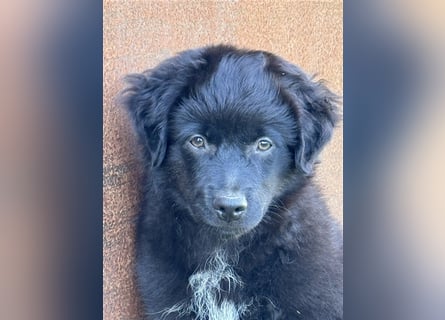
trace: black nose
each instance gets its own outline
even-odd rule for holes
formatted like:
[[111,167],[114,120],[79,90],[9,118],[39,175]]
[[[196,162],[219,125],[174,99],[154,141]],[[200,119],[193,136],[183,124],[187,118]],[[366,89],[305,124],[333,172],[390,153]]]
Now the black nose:
[[213,202],[213,206],[216,211],[219,218],[227,222],[240,219],[242,215],[243,215],[247,208],[247,199],[243,196],[220,196],[215,198]]

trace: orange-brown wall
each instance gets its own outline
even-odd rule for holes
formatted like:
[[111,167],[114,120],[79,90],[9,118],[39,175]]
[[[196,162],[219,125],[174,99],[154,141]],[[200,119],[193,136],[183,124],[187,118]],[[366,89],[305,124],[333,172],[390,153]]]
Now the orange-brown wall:
[[[290,1],[150,1],[104,0],[104,60],[104,104],[103,108],[104,154],[104,240],[103,250],[104,258],[104,320],[139,319],[140,305],[137,299],[133,277],[133,220],[140,199],[139,178],[139,168],[136,158],[137,147],[126,117],[114,100],[122,85],[121,79],[125,74],[142,71],[155,66],[158,62],[180,51],[209,44],[228,43],[247,48],[271,51],[297,64],[309,73],[317,73],[319,78],[327,80],[329,87],[336,93],[342,96],[343,64],[342,1],[334,0]],[[321,155],[322,162],[318,169],[317,180],[334,215],[341,221],[342,217],[342,126],[340,123],[331,142]]]

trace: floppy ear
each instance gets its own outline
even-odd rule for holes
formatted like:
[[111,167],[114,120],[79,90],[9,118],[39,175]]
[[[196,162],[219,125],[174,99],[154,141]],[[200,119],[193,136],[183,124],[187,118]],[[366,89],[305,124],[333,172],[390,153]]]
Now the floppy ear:
[[127,76],[125,80],[128,85],[122,92],[120,98],[120,102],[126,107],[133,124],[138,139],[142,146],[145,160],[153,166],[159,166],[164,158],[166,150],[168,108],[168,106],[162,104],[162,96],[159,91],[159,83],[151,77],[150,71],[140,74],[132,74]]
[[300,113],[300,122],[299,124],[301,129],[300,136],[301,147],[296,149],[295,154],[295,161],[306,175],[311,174],[318,155],[325,145],[331,138],[333,129],[338,119],[337,109],[336,105],[338,98],[330,91],[326,87],[321,81],[317,82],[308,82],[306,88],[302,88],[299,93],[304,103]]
[[295,150],[295,161],[297,166],[306,176],[311,174],[318,155],[326,143],[330,140],[334,126],[338,120],[337,106],[339,98],[328,89],[322,81],[315,81],[309,77],[297,67],[281,60],[279,64],[279,71],[280,83],[289,101],[293,107],[296,114],[299,128],[297,140],[298,144]]
[[160,166],[164,159],[168,145],[168,119],[172,106],[178,104],[191,82],[191,75],[196,74],[196,70],[201,64],[200,53],[197,49],[184,52],[177,56],[166,60],[157,67],[140,74],[134,74],[128,75],[125,79],[127,86],[121,93],[119,100],[127,109],[132,120],[134,129],[143,149],[144,160],[151,164],[154,167]]

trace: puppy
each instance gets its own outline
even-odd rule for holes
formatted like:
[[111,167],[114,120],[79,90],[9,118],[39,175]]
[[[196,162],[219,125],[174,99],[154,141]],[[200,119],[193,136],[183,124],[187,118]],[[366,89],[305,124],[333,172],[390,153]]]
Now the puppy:
[[296,66],[269,52],[242,50],[230,46],[220,45],[186,51],[163,62],[154,69],[127,77],[128,85],[122,96],[142,148],[142,158],[146,174],[144,199],[137,225],[137,276],[139,288],[148,319],[242,320],[247,319],[342,319],[342,231],[331,217],[312,179],[314,166],[318,154],[330,138],[337,119],[336,109],[337,99],[321,82],[315,82]]

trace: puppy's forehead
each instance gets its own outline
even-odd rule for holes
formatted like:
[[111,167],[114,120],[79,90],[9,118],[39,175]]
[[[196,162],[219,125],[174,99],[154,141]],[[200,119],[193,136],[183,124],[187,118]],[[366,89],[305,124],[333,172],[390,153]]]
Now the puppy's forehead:
[[293,136],[295,120],[289,107],[280,96],[278,87],[271,74],[266,68],[266,57],[260,52],[240,55],[230,54],[223,56],[215,66],[202,70],[204,81],[194,85],[176,109],[174,115],[174,121],[178,123],[177,128],[188,129],[178,134],[183,135],[194,133],[206,134],[225,139],[244,137],[245,141],[253,140],[265,135],[271,130],[279,131],[283,135]]
[[278,91],[270,73],[266,71],[266,57],[261,53],[253,53],[244,55],[229,55],[223,56],[216,68],[214,68],[214,73],[209,77],[209,81],[203,83],[200,87],[196,88],[196,93],[206,102],[225,107],[235,106],[241,103],[247,104],[249,100],[253,103],[258,103],[262,101],[272,103],[277,97]]
[[189,112],[195,117],[204,116],[207,118],[214,118],[220,121],[233,122],[244,122],[248,123],[250,119],[258,117],[263,118],[270,117],[277,113],[276,108],[285,108],[279,96],[279,90],[271,74],[265,69],[266,63],[265,56],[261,53],[250,53],[252,54],[238,55],[230,54],[222,57],[216,67],[209,69],[204,69],[199,72],[212,74],[205,74],[207,80],[192,87],[187,99],[183,101],[182,108]]

